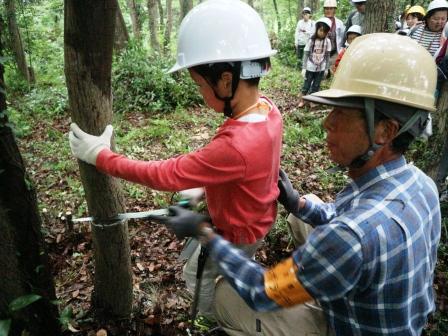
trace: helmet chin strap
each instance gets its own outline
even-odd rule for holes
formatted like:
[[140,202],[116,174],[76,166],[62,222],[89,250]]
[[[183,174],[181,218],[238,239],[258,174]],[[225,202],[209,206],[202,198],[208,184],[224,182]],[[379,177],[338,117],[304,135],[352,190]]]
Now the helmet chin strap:
[[355,158],[348,166],[354,168],[359,168],[365,165],[372,157],[378,149],[382,147],[382,146],[375,143],[375,127],[374,123],[375,111],[375,101],[370,98],[365,98],[364,101],[365,111],[365,115],[367,127],[369,138],[369,147],[365,153]]
[[236,63],[231,63],[233,64],[232,75],[232,87],[231,96],[229,97],[222,97],[218,95],[213,87],[214,94],[216,98],[224,102],[224,115],[229,118],[231,118],[233,114],[233,111],[230,103],[231,103],[232,98],[233,99],[239,83],[240,78],[241,66],[241,62],[234,62]]

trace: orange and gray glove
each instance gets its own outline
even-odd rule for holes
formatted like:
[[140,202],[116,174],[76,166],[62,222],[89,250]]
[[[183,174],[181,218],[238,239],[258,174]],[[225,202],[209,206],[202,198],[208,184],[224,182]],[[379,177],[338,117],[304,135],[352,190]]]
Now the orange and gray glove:
[[69,141],[71,150],[73,155],[77,158],[93,165],[96,165],[96,160],[98,155],[100,151],[106,148],[110,150],[111,144],[111,139],[113,131],[112,125],[107,125],[103,133],[99,136],[90,135],[79,128],[79,127],[75,122],[70,125]]
[[298,191],[294,189],[286,173],[280,168],[279,175],[278,186],[280,193],[277,200],[281,203],[288,212],[291,213],[297,217],[299,210],[299,203],[300,195]]

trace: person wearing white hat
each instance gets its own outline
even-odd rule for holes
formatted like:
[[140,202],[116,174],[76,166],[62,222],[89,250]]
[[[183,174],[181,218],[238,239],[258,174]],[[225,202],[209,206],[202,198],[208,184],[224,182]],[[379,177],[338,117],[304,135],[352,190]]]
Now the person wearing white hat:
[[362,30],[360,26],[356,25],[352,25],[347,31],[346,35],[346,39],[345,46],[339,53],[334,65],[333,70],[332,68],[333,73],[336,71],[339,64],[342,59],[342,58],[350,44],[358,37],[362,35]]
[[302,19],[298,21],[295,32],[295,46],[298,58],[298,63],[301,68],[301,64],[303,57],[304,49],[308,41],[312,35],[314,31],[314,27],[315,23],[311,18],[311,7],[304,7],[302,13]]
[[355,6],[355,10],[351,12],[347,20],[345,28],[346,29],[345,34],[349,28],[353,25],[357,25],[361,27],[363,33],[364,29],[364,24],[366,5],[367,0],[352,0],[353,5]]
[[[304,79],[304,83],[301,90],[301,94],[304,95],[318,91],[322,80],[328,73],[331,48],[331,42],[327,36],[331,28],[331,19],[324,17],[316,21],[315,32],[308,42],[305,48],[302,66],[302,75]],[[304,106],[305,102],[301,99],[298,106],[300,108]]]
[[446,39],[443,35],[444,28],[447,22],[448,14],[448,1],[444,0],[434,0],[428,5],[427,12],[424,18],[424,24],[418,26],[413,29],[412,28],[409,36],[426,49],[432,56],[436,56]]
[[[250,5],[238,0],[208,0],[194,7],[184,18],[179,29],[177,48],[177,59],[170,73],[184,69],[188,70],[207,106],[228,117],[208,144],[197,150],[165,160],[155,161],[140,161],[127,158],[111,151],[112,125],[108,126],[102,136],[87,134],[76,124],[71,124],[70,146],[75,157],[93,165],[101,172],[162,191],[178,191],[198,187],[204,188],[209,214],[216,228],[227,239],[250,256],[254,254],[261,241],[269,231],[276,219],[278,189],[277,185],[282,143],[282,120],[279,110],[271,100],[261,94],[258,88],[258,82],[270,69],[269,57],[276,53],[271,46],[265,26],[257,12]],[[209,259],[205,264],[199,295],[199,314],[209,319],[213,318],[213,302],[217,265]],[[197,282],[196,274],[201,247],[199,245],[187,262],[183,275],[189,290],[194,291]]]
[[324,16],[331,20],[330,33],[329,31],[328,37],[332,44],[331,56],[336,55],[343,47],[343,42],[345,29],[345,25],[341,20],[336,17],[337,4],[337,0],[325,0],[323,7],[324,9]]

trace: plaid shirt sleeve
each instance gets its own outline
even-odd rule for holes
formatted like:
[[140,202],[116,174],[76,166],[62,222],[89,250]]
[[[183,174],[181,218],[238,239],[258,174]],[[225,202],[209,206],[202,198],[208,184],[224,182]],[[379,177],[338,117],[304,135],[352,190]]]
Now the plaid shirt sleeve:
[[272,311],[280,308],[277,304],[268,297],[265,291],[264,284],[264,277],[265,269],[254,261],[243,254],[243,252],[235,248],[228,242],[217,235],[209,244],[212,256],[217,262],[221,273],[231,285],[251,308],[257,311]]
[[334,203],[319,203],[309,199],[306,199],[305,206],[298,212],[299,218],[313,226],[317,226],[323,224],[328,224],[336,215],[336,209]]
[[[293,252],[293,258],[299,270],[296,275],[303,286],[316,300],[333,300],[341,297],[351,290],[358,280],[361,274],[362,258],[361,244],[356,235],[344,226],[334,224],[318,227],[310,236],[307,244]],[[264,285],[264,277],[265,269],[254,261],[246,257],[242,252],[220,237],[216,237],[210,243],[213,258],[218,262],[219,269],[226,279],[252,309],[259,311],[269,311],[276,310],[281,307],[267,296]]]
[[331,224],[318,226],[309,236],[306,244],[301,247],[293,253],[293,259],[299,268],[298,275],[299,280],[309,293],[316,299],[320,301],[329,301],[341,298],[355,286],[362,274],[363,257],[360,239],[351,229],[340,223],[334,222]]

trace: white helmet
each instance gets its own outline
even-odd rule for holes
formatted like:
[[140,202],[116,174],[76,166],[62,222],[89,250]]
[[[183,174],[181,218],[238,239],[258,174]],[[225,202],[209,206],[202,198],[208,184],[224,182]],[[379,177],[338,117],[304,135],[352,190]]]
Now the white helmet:
[[335,0],[325,0],[324,5],[323,7],[326,8],[337,8],[337,1]]
[[184,18],[179,29],[177,48],[177,62],[167,73],[171,73],[183,69],[202,64],[237,61],[254,60],[273,56],[277,51],[272,49],[266,29],[263,22],[257,12],[250,6],[240,0],[208,0],[194,7]]
[[304,7],[302,13],[306,11],[308,11],[310,14],[312,12],[310,7]]
[[332,25],[332,21],[329,18],[325,17],[324,17],[320,18],[320,19],[316,21],[316,24],[320,22],[326,24],[330,29]]
[[347,31],[346,35],[348,35],[350,33],[355,33],[361,35],[362,35],[362,27],[358,25],[352,25],[352,27],[351,25]]
[[447,9],[448,11],[448,2],[445,0],[433,0],[429,5],[427,10],[427,14],[428,13],[433,10],[442,9]]
[[365,2],[368,0],[352,0],[353,3],[358,3]]

